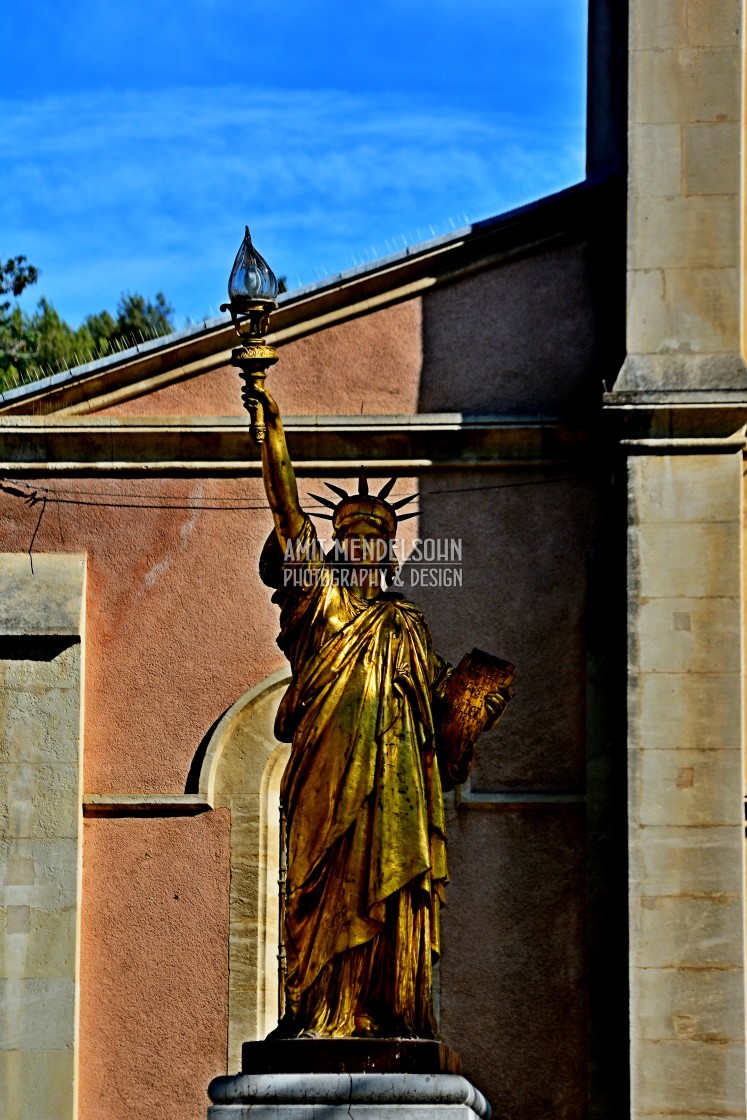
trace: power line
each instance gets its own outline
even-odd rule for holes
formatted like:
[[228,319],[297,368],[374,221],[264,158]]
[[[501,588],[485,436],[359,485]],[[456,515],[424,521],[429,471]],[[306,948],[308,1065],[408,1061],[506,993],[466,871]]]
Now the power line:
[[[223,498],[214,502],[193,499],[189,496],[167,495],[141,495],[129,495],[132,501],[122,500],[122,495],[92,490],[68,490],[38,485],[33,486],[16,479],[5,479],[0,482],[0,491],[23,498],[26,504],[33,505],[40,501],[50,501],[60,505],[86,506],[98,508],[192,511],[199,510],[207,512],[244,512],[265,511],[269,508],[265,501],[257,504],[237,498]],[[524,480],[480,486],[457,487],[419,492],[421,500],[453,494],[491,491],[578,481],[577,475],[569,475],[543,479]],[[311,511],[322,510],[322,506],[315,502],[303,502],[304,508]],[[107,497],[119,499],[115,501],[98,500]]]

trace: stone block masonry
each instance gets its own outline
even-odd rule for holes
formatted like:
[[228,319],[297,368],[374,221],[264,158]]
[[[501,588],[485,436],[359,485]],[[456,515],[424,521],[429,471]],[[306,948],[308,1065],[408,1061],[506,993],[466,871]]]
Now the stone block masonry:
[[742,598],[741,454],[631,456],[628,466],[629,802],[631,1030],[632,1114],[637,1117],[686,1114],[743,1116],[745,1107],[744,1032],[744,910],[742,768]]
[[76,1120],[77,1106],[78,978],[81,853],[82,653],[85,558],[78,555],[36,556],[5,554],[0,555],[0,1112],[5,1120]]

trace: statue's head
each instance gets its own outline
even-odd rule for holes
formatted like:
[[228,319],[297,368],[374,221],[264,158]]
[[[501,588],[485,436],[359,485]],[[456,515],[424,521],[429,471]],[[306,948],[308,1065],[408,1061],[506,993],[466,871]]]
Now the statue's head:
[[310,495],[332,510],[332,514],[316,514],[332,521],[334,538],[343,554],[344,561],[354,566],[377,567],[385,573],[388,582],[392,581],[398,569],[394,546],[398,522],[416,514],[398,514],[399,509],[413,500],[418,495],[412,495],[394,502],[388,502],[388,497],[397,480],[391,478],[376,495],[370,494],[368,481],[365,471],[361,469],[357,494],[350,495],[342,488],[332,483],[325,484],[342,499],[337,503],[315,494]]
[[383,538],[388,539],[396,536],[397,519],[396,512],[390,504],[379,497],[366,494],[359,494],[346,497],[335,507],[332,518],[335,539],[342,540],[350,528],[365,523]]

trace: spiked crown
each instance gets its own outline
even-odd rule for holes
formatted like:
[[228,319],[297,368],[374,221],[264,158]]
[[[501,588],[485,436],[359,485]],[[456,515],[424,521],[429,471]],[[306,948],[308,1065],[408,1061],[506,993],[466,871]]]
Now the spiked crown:
[[396,533],[396,528],[399,521],[415,516],[415,512],[399,514],[398,510],[419,496],[415,494],[391,503],[387,499],[397,480],[395,477],[389,480],[376,495],[370,494],[368,481],[365,470],[361,468],[357,494],[349,494],[342,488],[332,483],[324,483],[330,490],[341,498],[337,504],[325,497],[311,493],[310,496],[331,510],[332,514],[320,513],[313,514],[332,521],[335,537],[343,536],[346,527],[360,520],[364,520],[372,524],[386,536],[393,537]]

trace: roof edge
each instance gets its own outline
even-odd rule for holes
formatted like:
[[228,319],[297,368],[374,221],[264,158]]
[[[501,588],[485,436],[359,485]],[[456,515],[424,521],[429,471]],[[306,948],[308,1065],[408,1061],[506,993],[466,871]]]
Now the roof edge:
[[[518,208],[361,265],[281,295],[271,318],[269,337],[277,343],[326,326],[331,312],[344,319],[414,296],[419,289],[451,281],[590,226],[603,211],[620,176],[582,182]],[[237,340],[229,315],[222,315],[120,352],[28,384],[0,393],[0,414],[53,412],[88,405],[96,398],[126,386],[148,381],[180,380],[225,363]]]

